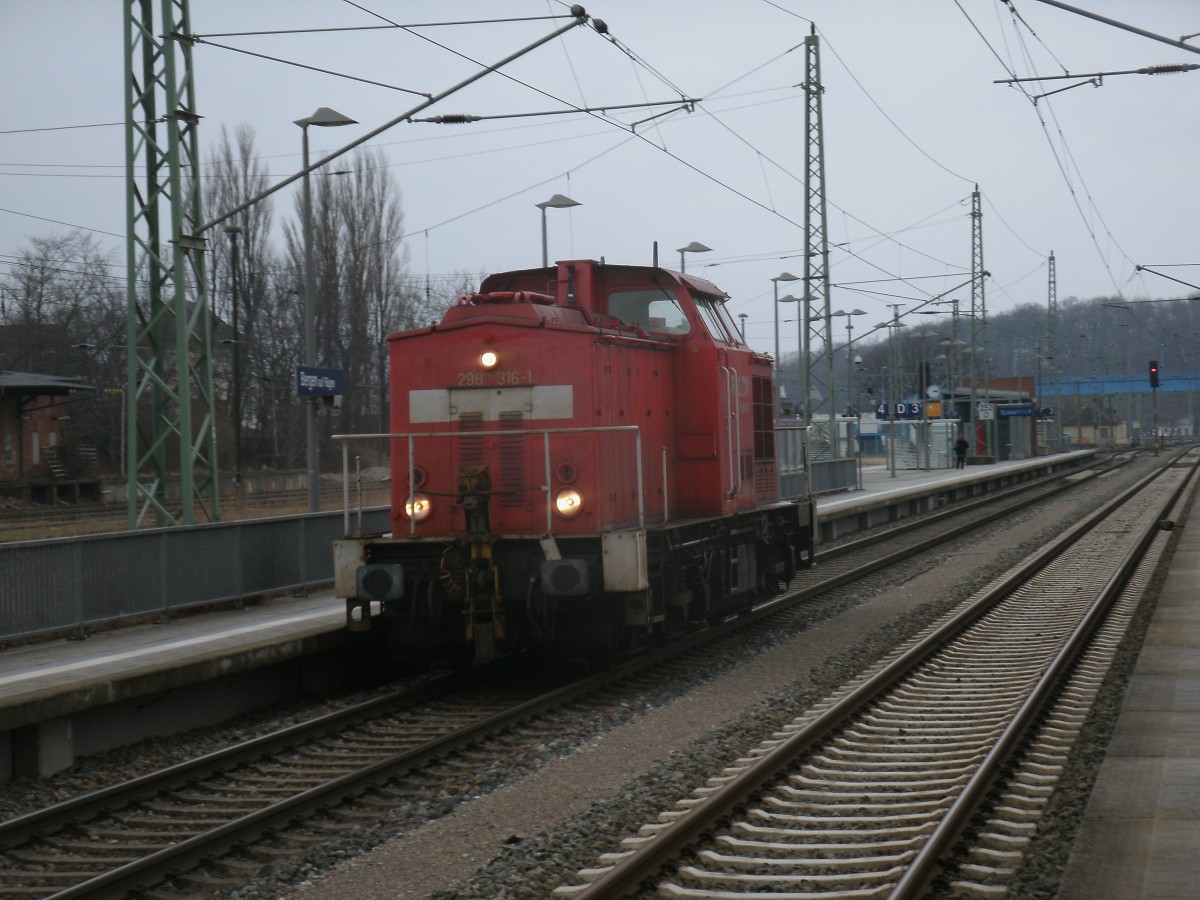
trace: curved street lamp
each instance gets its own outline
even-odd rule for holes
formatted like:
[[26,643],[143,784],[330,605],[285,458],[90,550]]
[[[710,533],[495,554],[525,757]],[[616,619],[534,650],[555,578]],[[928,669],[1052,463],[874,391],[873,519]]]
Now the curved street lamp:
[[556,193],[548,200],[535,204],[541,211],[542,266],[544,268],[548,267],[548,253],[546,208],[569,208],[582,205],[580,202],[561,194]]
[[[773,285],[775,338],[774,352],[775,350],[775,364],[777,368],[779,364],[780,349],[779,344],[779,320],[778,305],[781,301],[778,294],[778,285],[780,281],[790,282],[799,280],[799,277],[789,272],[785,271],[779,275],[771,278]],[[789,296],[785,300],[794,301],[796,298]]]
[[[852,351],[852,322],[854,316],[864,315],[868,313],[858,308],[849,311],[840,310],[832,311],[831,316],[842,316],[846,317],[847,341],[846,347],[847,359],[847,402],[846,406],[848,415],[855,415],[850,411],[856,407],[853,388],[853,377],[854,355]],[[836,404],[831,404],[831,409],[836,409]]]
[[693,241],[686,246],[676,249],[680,254],[681,267],[680,270],[681,274],[686,273],[685,262],[685,253],[694,253],[709,252],[713,249],[697,241]]
[[[302,128],[303,204],[304,286],[303,316],[305,345],[305,365],[313,368],[316,364],[316,340],[314,314],[314,273],[312,261],[312,209],[310,176],[308,127],[312,125],[323,127],[333,127],[357,124],[354,120],[327,107],[320,107],[310,116],[293,122]],[[317,439],[317,396],[307,398],[306,411],[306,460],[309,513],[319,511],[319,469]]]

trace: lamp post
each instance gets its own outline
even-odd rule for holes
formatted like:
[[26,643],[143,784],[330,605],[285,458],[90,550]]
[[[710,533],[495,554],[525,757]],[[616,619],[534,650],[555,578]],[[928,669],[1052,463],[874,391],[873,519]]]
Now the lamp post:
[[739,313],[738,316],[740,320],[740,330],[743,343],[746,343],[746,337],[745,324],[749,314],[743,313]]
[[949,400],[950,418],[958,418],[957,398],[958,358],[963,348],[967,346],[965,342],[956,338],[947,338],[938,342],[938,346],[943,347],[947,361],[947,388],[943,395]]
[[[775,337],[776,357],[775,365],[776,379],[782,390],[782,381],[779,357],[778,314],[778,305],[785,303],[794,303],[798,304],[802,301],[796,296],[790,294],[779,298],[775,301],[776,317],[776,333]],[[798,375],[796,409],[800,410],[803,398],[800,396],[803,390],[803,377]],[[801,354],[798,348],[798,359]],[[798,314],[797,319],[801,318]]]
[[239,257],[238,236],[243,230],[235,225],[229,225],[224,228],[225,233],[229,235],[231,246],[231,295],[232,313],[231,318],[233,335],[231,343],[232,349],[232,383],[234,462],[234,481],[235,491],[240,491],[241,449],[241,392],[240,359],[239,304],[239,286],[238,281]]
[[927,391],[929,384],[929,378],[927,354],[927,339],[941,337],[936,332],[916,332],[909,334],[909,337],[920,342],[918,347],[919,357],[918,367],[917,390],[918,398],[924,410],[924,403],[927,398]]
[[[846,347],[847,361],[847,415],[854,415],[850,410],[854,406],[853,383],[853,371],[854,355],[852,351],[852,322],[854,316],[866,315],[866,311],[856,308],[850,311],[838,310],[832,312],[830,316],[842,316],[846,317],[847,341]],[[831,403],[831,409],[836,409],[836,404]]]
[[893,319],[881,321],[874,327],[887,329],[888,333],[889,367],[887,389],[889,401],[888,410],[888,447],[888,457],[889,477],[896,477],[895,442],[895,419],[899,396],[901,392],[898,379],[899,365],[899,356],[896,338],[899,329],[906,326],[900,320],[899,309],[903,304],[895,303],[890,305],[893,311]]
[[[314,276],[312,260],[312,209],[309,164],[309,150],[308,127],[312,125],[323,127],[333,127],[356,124],[356,121],[327,107],[319,107],[312,116],[294,121],[302,130],[304,280],[304,312],[305,366],[316,366],[316,339],[314,315]],[[319,511],[319,471],[317,437],[317,397],[308,397],[306,408],[306,462],[309,512]]]
[[[779,317],[778,304],[781,302],[778,293],[778,285],[780,281],[790,282],[799,280],[799,277],[789,272],[785,271],[779,275],[772,278],[773,286],[774,308],[774,345],[776,366],[779,365],[780,348],[779,345]],[[789,295],[786,300],[795,302],[796,298]]]
[[[126,419],[127,411],[125,386],[108,386],[103,388],[103,394],[120,394],[118,418],[117,443],[119,448],[117,458],[119,467],[118,472],[126,472]],[[128,352],[127,344],[101,346],[88,342],[79,342],[70,345],[71,349],[91,352],[98,350]],[[107,453],[110,465],[113,457],[112,447],[110,443]],[[0,293],[0,301],[4,295]]]
[[541,211],[542,268],[549,266],[548,255],[547,225],[546,214],[546,208],[570,208],[583,204],[564,195],[556,193],[548,200],[535,204]]
[[697,241],[693,241],[686,246],[676,249],[680,254],[681,265],[680,272],[686,273],[685,262],[685,253],[692,253],[709,252],[713,249]]

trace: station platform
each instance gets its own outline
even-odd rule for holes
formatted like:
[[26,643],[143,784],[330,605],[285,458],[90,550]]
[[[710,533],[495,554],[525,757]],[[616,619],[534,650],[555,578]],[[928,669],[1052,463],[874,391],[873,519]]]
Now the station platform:
[[1133,897],[1160,900],[1192,900],[1200,896],[1200,507],[1194,501],[1187,513],[1171,565],[1119,713],[1118,722],[1087,807],[1058,896],[1060,900],[1128,900]]
[[157,624],[138,624],[101,632],[85,640],[55,640],[0,649],[0,782],[16,775],[41,776],[69,767],[75,758],[146,738],[224,721],[234,714],[264,705],[301,685],[318,689],[322,681],[335,677],[334,657],[351,646],[345,628],[345,606],[330,590],[308,595],[273,599],[235,609],[212,610]]
[[[319,691],[338,675],[355,648],[344,629],[345,605],[328,590],[185,617],[160,624],[142,624],[99,633],[85,641],[59,640],[0,649],[0,782],[16,775],[47,775],[71,765],[75,758],[133,740],[226,719],[238,707],[263,706],[284,681]],[[1193,504],[1170,569],[1060,891],[1061,900],[1200,897],[1200,695],[1200,523]],[[932,508],[950,496],[965,496],[1039,472],[1043,459],[958,469],[891,471],[884,465],[862,467],[862,489],[818,497],[818,516],[838,532]],[[1059,455],[1058,464],[1077,465],[1088,453]]]
[[983,465],[968,465],[962,469],[908,469],[896,468],[883,463],[865,464],[861,467],[860,488],[817,497],[820,542],[828,541],[846,534],[917,514],[927,513],[951,501],[983,494],[1021,481],[1071,469],[1091,460],[1095,455],[1095,450],[1077,450],[1033,459],[1005,461]]

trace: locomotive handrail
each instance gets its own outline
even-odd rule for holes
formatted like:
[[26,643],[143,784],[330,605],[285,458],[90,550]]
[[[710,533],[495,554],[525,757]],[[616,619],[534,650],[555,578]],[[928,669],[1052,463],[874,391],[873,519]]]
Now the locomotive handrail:
[[[546,496],[547,535],[553,532],[551,479],[549,445],[550,435],[558,434],[614,432],[633,432],[635,446],[638,516],[638,528],[644,530],[645,522],[643,465],[640,427],[635,425],[559,428],[523,429],[520,433],[531,436],[539,434],[543,436],[545,479],[542,489]],[[350,535],[349,458],[350,443],[354,441],[385,440],[406,440],[408,452],[408,480],[410,494],[413,488],[415,470],[413,441],[420,438],[447,438],[480,437],[480,432],[449,431],[445,432],[421,432],[354,434],[336,434],[331,437],[333,441],[342,443],[343,511],[344,533]],[[410,518],[410,535],[415,535],[416,521]],[[509,437],[515,432],[505,432]]]
[[727,440],[728,445],[730,489],[736,491],[739,483],[738,474],[738,467],[741,456],[741,432],[737,421],[738,387],[738,374],[732,367],[720,366],[725,376]]

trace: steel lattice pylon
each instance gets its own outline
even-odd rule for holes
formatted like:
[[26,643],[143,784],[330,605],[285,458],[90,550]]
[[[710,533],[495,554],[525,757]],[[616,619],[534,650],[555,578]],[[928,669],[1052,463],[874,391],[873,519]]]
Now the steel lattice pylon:
[[[211,328],[205,278],[204,241],[194,235],[202,217],[196,110],[187,0],[160,0],[160,20],[154,25],[154,0],[125,0],[127,240],[127,471],[129,528],[138,528],[152,510],[157,524],[192,524],[200,513],[210,521],[220,516],[212,381]],[[177,499],[168,500],[167,485],[173,459],[177,461],[180,492]],[[164,218],[169,224],[168,242],[163,241]]]
[[1047,425],[1049,432],[1045,437],[1049,449],[1056,450],[1060,448],[1061,438],[1061,429],[1059,423],[1061,414],[1062,396],[1060,359],[1061,349],[1059,313],[1057,300],[1056,267],[1055,255],[1052,250],[1048,258],[1047,346],[1048,382],[1046,393],[1054,407],[1054,414]]
[[819,60],[819,41],[814,29],[805,40],[805,76],[804,85],[806,100],[805,124],[806,142],[805,188],[806,200],[804,223],[806,241],[803,307],[801,318],[801,396],[806,424],[813,425],[814,413],[828,413],[829,444],[836,457],[837,453],[833,342],[831,338],[830,291],[824,159],[823,153],[822,88]]
[[[977,184],[972,193],[972,219],[971,344],[971,408],[969,413],[974,441],[979,414],[978,407],[979,400],[978,389],[982,385],[984,399],[990,401],[989,342],[988,336],[984,279],[987,274],[984,268],[983,250],[981,196]],[[994,449],[994,418],[988,418],[983,429],[983,456],[992,456]]]

